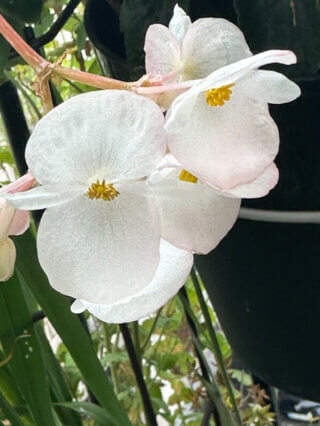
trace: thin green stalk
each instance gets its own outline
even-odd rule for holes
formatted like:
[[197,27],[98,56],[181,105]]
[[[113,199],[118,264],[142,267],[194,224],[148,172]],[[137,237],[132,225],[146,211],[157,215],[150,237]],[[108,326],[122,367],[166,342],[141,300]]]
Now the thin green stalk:
[[[109,331],[109,325],[103,322],[102,321],[104,336],[105,346],[107,350],[108,353],[112,353],[112,348],[111,337]],[[119,383],[117,371],[116,367],[114,362],[111,361],[110,364],[111,376],[114,387],[114,390],[117,395],[119,392]]]
[[135,375],[136,380],[140,393],[143,404],[146,421],[148,426],[157,426],[156,416],[153,408],[152,403],[144,377],[141,364],[138,359],[134,345],[130,334],[129,329],[126,323],[119,324],[119,326],[125,343],[126,349],[130,359],[131,365]]
[[143,354],[148,344],[155,329],[159,318],[162,310],[162,308],[160,308],[157,313],[155,318],[149,331],[148,334],[145,339],[141,348],[141,354]]
[[239,425],[242,426],[242,422],[240,413],[237,404],[232,384],[229,378],[224,362],[223,355],[221,351],[217,335],[213,326],[212,323],[207,305],[203,296],[202,292],[195,268],[193,267],[190,274],[193,282],[203,315],[205,319],[206,326],[211,340],[214,354],[221,374],[225,383],[236,418]]
[[[163,334],[164,336],[165,331],[166,323],[162,328],[158,339],[154,346],[154,350],[153,351],[152,356],[153,358],[156,354],[160,345]],[[167,307],[166,312],[166,316],[169,317],[170,315],[170,310],[173,304],[175,299],[173,298],[172,298]]]
[[115,341],[113,345],[113,352],[117,352],[119,347],[119,345],[120,331],[119,327],[118,327],[116,335]]
[[141,351],[139,327],[139,325],[138,321],[134,321],[132,325],[133,331],[133,337],[135,348],[136,354],[139,361],[141,364]]
[[62,78],[62,80],[66,82],[72,87],[79,93],[85,93],[84,90],[83,90],[74,83],[69,80],[65,79],[67,78]]
[[184,309],[189,326],[190,333],[197,357],[198,357],[202,375],[198,374],[199,379],[204,385],[206,387],[208,396],[213,404],[212,411],[216,426],[235,426],[233,416],[226,407],[223,400],[218,386],[215,382],[212,372],[203,353],[203,346],[199,338],[198,331],[195,323],[189,313],[190,306],[186,292],[183,288],[179,293],[179,299]]

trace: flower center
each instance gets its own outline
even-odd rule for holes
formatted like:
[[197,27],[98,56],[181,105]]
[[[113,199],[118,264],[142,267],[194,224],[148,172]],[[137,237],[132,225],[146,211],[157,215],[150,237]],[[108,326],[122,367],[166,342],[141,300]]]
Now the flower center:
[[198,179],[198,178],[187,171],[188,170],[183,169],[180,174],[179,177],[180,180],[192,183],[197,183]]
[[232,92],[231,87],[235,86],[235,84],[228,84],[230,85],[222,86],[219,88],[207,90],[205,93],[207,103],[211,106],[220,106],[224,105],[225,101],[228,101]]
[[114,187],[112,183],[106,184],[104,179],[100,184],[100,181],[98,180],[97,179],[96,183],[92,183],[88,190],[86,194],[87,195],[89,199],[102,199],[105,201],[110,201],[117,197],[119,193]]

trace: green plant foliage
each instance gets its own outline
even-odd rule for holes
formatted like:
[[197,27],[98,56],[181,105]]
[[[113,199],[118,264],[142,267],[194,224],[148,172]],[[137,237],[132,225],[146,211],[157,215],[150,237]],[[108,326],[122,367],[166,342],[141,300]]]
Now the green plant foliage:
[[34,419],[38,424],[55,425],[49,393],[49,389],[47,385],[44,365],[37,336],[32,324],[32,320],[21,290],[21,286],[16,273],[8,282],[4,283],[0,286],[0,307],[1,315],[0,330],[1,344],[8,355],[14,346],[14,351],[13,356],[8,365],[10,371],[16,382],[19,389],[27,404]]
[[[52,400],[55,402],[72,402],[72,396],[65,379],[61,364],[53,352],[45,334],[43,328],[39,323],[35,327],[38,338],[41,344],[40,346],[45,364],[49,383],[52,395]],[[81,425],[81,420],[79,415],[71,409],[60,406],[56,406],[56,411],[60,419],[63,424],[77,425]]]
[[3,412],[5,416],[10,422],[12,426],[23,426],[23,424],[14,408],[11,406],[0,391],[0,407]]
[[298,64],[287,69],[281,68],[282,72],[297,76],[314,74],[318,72],[320,68],[320,5],[318,0],[310,0],[306,1],[296,0],[233,0],[237,11],[239,24],[247,39],[249,45],[254,53],[270,49],[290,49],[296,53],[298,60]]
[[272,426],[275,421],[275,414],[270,412],[270,404],[263,407],[257,404],[250,404],[248,408],[244,411],[243,416],[244,424],[250,426]]
[[117,421],[109,414],[105,410],[98,406],[94,404],[87,402],[73,402],[69,403],[61,403],[57,404],[57,405],[72,409],[81,414],[95,421],[95,424],[105,426],[107,426],[111,424],[117,426]]
[[144,52],[143,50],[145,35],[148,26],[154,23],[161,23],[167,25],[171,18],[174,6],[177,2],[187,13],[189,9],[189,0],[182,0],[178,1],[174,0],[167,0],[163,1],[153,0],[124,0],[121,7],[120,18],[121,30],[124,34],[127,58],[128,65],[133,69],[132,78],[139,78],[144,72]]
[[[1,78],[3,77],[3,73],[4,69],[7,64],[8,61],[11,48],[10,44],[8,43],[2,35],[0,35],[0,85],[1,83]],[[21,34],[22,30],[22,24],[18,22],[13,19],[7,18],[7,16],[5,16],[8,20],[8,21],[14,28],[17,32]],[[0,3],[0,14],[1,12],[1,1]]]
[[16,20],[21,23],[30,23],[39,21],[42,9],[43,4],[42,0],[29,0],[27,1],[23,0],[1,0],[0,5],[0,13],[6,14],[7,16]]

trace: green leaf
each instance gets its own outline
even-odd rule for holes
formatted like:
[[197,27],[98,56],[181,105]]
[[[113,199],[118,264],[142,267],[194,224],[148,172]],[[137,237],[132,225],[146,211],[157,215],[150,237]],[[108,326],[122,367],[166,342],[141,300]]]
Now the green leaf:
[[85,48],[86,38],[86,33],[84,25],[81,21],[76,27],[74,31],[75,35],[75,40],[78,50],[80,51]]
[[0,5],[0,13],[5,14],[10,17],[22,23],[31,23],[38,22],[40,19],[43,4],[42,0],[1,0]]
[[8,165],[13,165],[14,163],[13,155],[12,154],[7,147],[3,146],[0,146],[0,162],[10,164]]
[[117,426],[130,425],[128,418],[121,405],[114,393],[111,385],[94,349],[93,345],[90,339],[82,325],[77,315],[72,314],[70,310],[70,302],[68,298],[56,292],[49,284],[46,276],[40,266],[37,256],[36,246],[34,237],[29,230],[24,235],[17,237],[13,237],[16,245],[17,252],[16,269],[21,273],[34,296],[63,341],[82,374],[85,382],[108,413],[115,419]]
[[124,34],[127,58],[128,65],[133,69],[132,78],[139,78],[144,72],[144,53],[143,49],[145,36],[148,26],[154,23],[168,24],[172,16],[174,6],[177,2],[187,13],[189,9],[189,0],[165,0],[161,1],[157,0],[124,0],[121,7],[120,18],[120,22],[121,30]]
[[201,377],[199,377],[199,378],[205,387],[211,400],[215,402],[214,403],[217,409],[221,423],[224,426],[236,426],[235,420],[234,419],[232,415],[225,405],[221,397],[220,393],[216,384],[207,382],[206,380]]
[[110,363],[113,362],[124,362],[128,360],[128,353],[126,352],[112,352],[114,353],[109,353],[104,356],[103,358],[103,362],[105,365]]
[[[11,49],[11,45],[6,41],[4,37],[0,34],[0,77],[4,76],[3,75],[3,71],[8,62],[9,56]],[[22,25],[11,19],[6,16],[4,16],[13,27],[20,35],[22,31]],[[0,1],[0,14],[1,12],[1,0]]]
[[[41,353],[46,367],[47,376],[52,396],[53,402],[65,402],[72,401],[72,397],[65,380],[61,366],[59,362],[54,354],[44,331],[42,323],[37,322],[34,327],[40,346]],[[63,424],[77,425],[81,425],[80,417],[73,411],[61,407],[57,409],[57,414],[60,418]],[[19,278],[23,294],[27,305],[30,312],[35,312],[38,308],[37,303],[30,291],[22,276],[20,273]],[[55,412],[56,422],[60,424],[61,423]]]
[[10,422],[12,426],[24,426],[18,415],[15,411],[13,407],[11,407],[4,397],[2,393],[0,391],[0,407],[1,409],[4,413],[7,418]]
[[117,425],[116,420],[102,408],[94,404],[87,402],[72,402],[68,403],[59,403],[55,405],[61,406],[72,409],[88,417],[93,420],[98,424],[105,426],[110,423]]
[[295,75],[314,74],[318,72],[320,67],[320,6],[318,0],[310,0],[306,1],[296,0],[234,0],[234,4],[238,15],[238,22],[247,39],[249,45],[254,53],[270,49],[290,49],[296,53],[298,60],[297,65],[281,68],[286,74]]
[[34,27],[35,36],[38,37],[44,34],[51,26],[54,20],[54,13],[52,13],[48,7],[45,7],[41,16],[40,22]]
[[[47,374],[52,392],[54,402],[72,402],[72,397],[69,390],[62,371],[61,366],[58,361],[53,352],[41,325],[37,324],[35,327],[38,338],[41,343],[41,349],[47,370]],[[62,407],[57,410],[57,412],[63,424],[72,425],[82,425],[79,415],[68,409]]]
[[[8,366],[14,378],[21,393],[28,405],[31,413],[36,423],[55,426],[46,375],[38,341],[33,325],[31,316],[26,305],[18,278],[15,273],[8,281],[0,284],[0,310],[1,314],[0,329],[1,342],[6,354],[9,354],[14,346],[13,358],[9,361]],[[21,339],[22,335],[29,336]]]

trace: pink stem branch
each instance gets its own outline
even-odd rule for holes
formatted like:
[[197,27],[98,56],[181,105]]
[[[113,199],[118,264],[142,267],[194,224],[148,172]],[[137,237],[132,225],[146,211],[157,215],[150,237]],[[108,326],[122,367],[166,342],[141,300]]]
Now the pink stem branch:
[[111,89],[126,90],[130,90],[134,83],[129,82],[125,82],[118,80],[94,74],[73,69],[66,68],[56,65],[52,67],[52,72],[57,75],[61,77],[79,82],[85,84],[101,89]]

